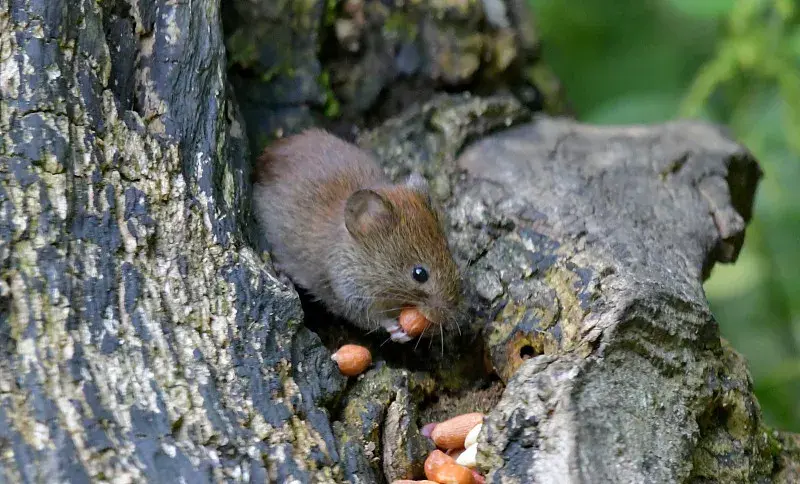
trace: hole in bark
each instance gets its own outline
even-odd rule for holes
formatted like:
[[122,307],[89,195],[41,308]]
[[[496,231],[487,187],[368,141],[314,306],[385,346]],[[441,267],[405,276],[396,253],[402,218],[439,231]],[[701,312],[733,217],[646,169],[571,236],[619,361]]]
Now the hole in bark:
[[533,347],[529,345],[524,345],[526,346],[521,347],[519,351],[519,356],[524,360],[531,358],[536,355],[535,351]]

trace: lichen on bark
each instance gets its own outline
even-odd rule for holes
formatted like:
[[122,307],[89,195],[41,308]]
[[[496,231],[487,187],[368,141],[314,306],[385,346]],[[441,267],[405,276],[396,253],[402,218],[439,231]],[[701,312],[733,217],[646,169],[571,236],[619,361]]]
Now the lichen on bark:
[[[337,456],[326,412],[303,393],[321,382],[319,369],[298,378],[294,356],[314,344],[313,338],[295,339],[303,317],[296,293],[280,284],[246,243],[241,227],[248,214],[249,157],[239,112],[229,99],[218,2],[191,3],[57,2],[6,2],[0,9],[2,29],[2,158],[0,197],[2,363],[0,367],[3,477],[10,482],[40,482],[55,478],[72,482],[161,480],[167,474],[193,481],[288,479],[335,481]],[[341,377],[331,370],[325,384],[333,394],[342,387]],[[333,364],[324,357],[320,370]]]

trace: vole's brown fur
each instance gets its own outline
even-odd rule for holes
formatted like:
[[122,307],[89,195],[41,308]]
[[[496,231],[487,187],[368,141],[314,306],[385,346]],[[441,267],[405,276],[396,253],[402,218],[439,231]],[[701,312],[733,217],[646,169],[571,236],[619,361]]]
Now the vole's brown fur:
[[[460,278],[446,241],[439,215],[431,204],[423,178],[414,175],[404,184],[391,184],[368,153],[320,129],[311,129],[271,144],[259,159],[255,170],[254,205],[256,216],[278,268],[297,285],[307,290],[332,312],[369,331],[382,324],[396,341],[404,342],[410,340],[395,323],[401,307],[415,306],[439,328],[453,323],[460,298]],[[430,277],[421,284],[411,276],[415,266],[424,266]]]

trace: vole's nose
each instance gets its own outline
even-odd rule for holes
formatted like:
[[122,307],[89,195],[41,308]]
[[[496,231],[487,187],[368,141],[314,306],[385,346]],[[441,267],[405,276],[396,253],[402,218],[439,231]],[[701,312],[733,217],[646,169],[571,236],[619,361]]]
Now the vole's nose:
[[429,315],[428,319],[433,322],[437,324],[443,324],[447,323],[448,316],[449,312],[447,308],[451,307],[441,299],[432,302],[431,307],[428,308]]

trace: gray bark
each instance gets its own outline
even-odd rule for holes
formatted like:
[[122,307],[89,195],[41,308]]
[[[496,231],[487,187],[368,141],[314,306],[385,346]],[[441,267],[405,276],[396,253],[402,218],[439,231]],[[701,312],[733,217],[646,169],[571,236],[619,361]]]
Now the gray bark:
[[[792,481],[798,477],[799,441],[764,428],[744,362],[721,341],[700,285],[715,261],[733,262],[741,245],[759,172],[751,155],[711,126],[684,123],[650,127],[599,128],[543,117],[532,119],[528,108],[561,106],[550,90],[534,101],[518,63],[538,63],[520,2],[474,2],[453,11],[440,6],[367,7],[367,22],[358,35],[366,50],[321,61],[319,31],[327,15],[324,2],[230,3],[240,15],[252,6],[249,20],[222,36],[220,2],[0,0],[0,461],[2,482],[371,482],[417,474],[430,443],[420,438],[417,424],[464,411],[489,412],[479,463],[491,482],[708,482]],[[313,110],[332,105],[319,74],[327,70],[345,79],[334,87],[348,123],[379,126],[359,137],[395,178],[415,167],[427,175],[451,222],[450,234],[469,287],[470,321],[441,348],[380,348],[380,339],[346,334],[373,346],[376,366],[348,386],[330,360],[330,347],[343,338],[322,316],[302,308],[297,293],[277,280],[250,231],[249,195],[250,145],[257,149],[280,128],[291,129],[314,122]],[[486,87],[510,78],[508,94],[483,97],[437,96],[439,87]],[[281,54],[247,56],[241,40],[266,25],[276,27],[271,41],[251,37]],[[259,83],[237,71],[231,77],[247,116],[241,115],[229,87],[229,62],[258,73]],[[431,80],[430,102],[407,108],[413,85]],[[413,19],[403,34],[378,28],[397,19],[392,13]],[[271,77],[263,74],[288,58],[295,64]],[[395,87],[409,97],[380,99]],[[342,35],[336,41],[349,46],[354,37]],[[445,13],[424,21],[435,7]]]
[[344,382],[324,356],[310,377],[292,362],[320,357],[319,339],[301,329],[302,313],[297,295],[273,279],[255,253],[243,243],[240,227],[247,214],[249,161],[243,126],[226,88],[225,55],[218,2],[146,2],[40,1],[0,2],[2,42],[2,162],[0,190],[0,336],[0,436],[4,482],[140,482],[250,480],[263,482],[268,472],[276,480],[331,475],[338,458],[320,392],[338,389]]
[[413,167],[434,178],[451,217],[451,237],[461,259],[468,262],[468,280],[475,291],[471,305],[480,316],[491,366],[508,383],[502,397],[490,412],[479,442],[479,463],[491,482],[790,482],[797,470],[781,458],[797,453],[791,437],[772,433],[762,425],[750,378],[742,359],[720,339],[718,325],[709,311],[701,283],[716,262],[733,262],[741,246],[760,170],[750,154],[711,125],[686,122],[649,127],[597,127],[546,117],[464,144],[476,131],[472,113],[513,112],[514,102],[496,99],[455,102],[442,100],[388,124],[364,142],[376,150],[396,177]]

